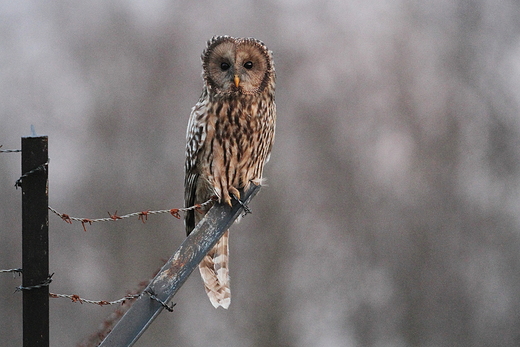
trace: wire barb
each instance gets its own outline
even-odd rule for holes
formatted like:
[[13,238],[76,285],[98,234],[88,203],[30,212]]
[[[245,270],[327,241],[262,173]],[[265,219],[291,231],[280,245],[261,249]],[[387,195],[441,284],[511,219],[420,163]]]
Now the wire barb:
[[121,217],[117,215],[117,209],[116,212],[112,215],[109,211],[108,213],[111,219],[113,220],[117,220],[122,219]]
[[178,219],[182,218],[181,217],[179,213],[179,209],[175,208],[169,211],[171,215]]
[[147,211],[143,211],[139,213],[138,220],[141,220],[143,224],[148,220],[148,215],[150,210],[145,210]]

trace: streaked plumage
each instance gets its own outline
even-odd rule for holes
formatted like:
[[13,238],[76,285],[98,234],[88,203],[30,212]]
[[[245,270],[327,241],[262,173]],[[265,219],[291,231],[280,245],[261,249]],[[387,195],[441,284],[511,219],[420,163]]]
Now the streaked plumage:
[[[190,206],[204,202],[215,195],[222,201],[231,204],[232,195],[239,197],[238,189],[247,188],[251,182],[261,184],[264,164],[268,161],[274,139],[276,112],[274,99],[275,83],[275,75],[272,54],[261,41],[250,38],[239,39],[226,36],[217,36],[209,40],[202,57],[204,87],[200,99],[193,108],[188,122],[185,170],[185,205]],[[206,291],[214,307],[228,308],[230,301],[228,258],[229,251],[228,244],[229,231],[226,231],[221,239],[200,263],[199,267]],[[191,232],[197,223],[203,218],[203,214],[191,211],[186,214],[185,221],[187,235]]]

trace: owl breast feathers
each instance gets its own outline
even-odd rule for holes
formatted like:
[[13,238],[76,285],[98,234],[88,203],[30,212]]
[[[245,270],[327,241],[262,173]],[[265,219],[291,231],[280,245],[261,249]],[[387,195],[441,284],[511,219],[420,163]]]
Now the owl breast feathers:
[[[239,189],[248,187],[251,182],[256,185],[261,184],[264,164],[268,161],[274,139],[276,115],[276,109],[274,100],[275,84],[275,74],[272,54],[261,41],[250,38],[234,38],[227,36],[217,36],[209,40],[202,57],[204,87],[200,99],[193,108],[188,122],[185,169],[185,206],[191,206],[202,203],[216,195],[220,200],[231,205],[231,199],[240,199]],[[206,291],[213,305],[228,308],[230,300],[228,265],[228,230],[223,237],[200,263],[199,268],[204,281]],[[191,211],[186,214],[185,222],[188,235],[204,215]]]

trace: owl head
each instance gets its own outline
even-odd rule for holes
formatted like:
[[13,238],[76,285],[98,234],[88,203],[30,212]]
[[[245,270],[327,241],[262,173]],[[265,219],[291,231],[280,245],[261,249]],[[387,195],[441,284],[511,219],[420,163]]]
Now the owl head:
[[211,94],[217,96],[224,96],[251,95],[260,93],[266,88],[269,83],[274,83],[274,67],[272,59],[272,54],[262,42],[253,38],[235,38],[227,36],[216,36],[207,42],[207,47],[204,51],[201,58],[203,66],[203,78]]

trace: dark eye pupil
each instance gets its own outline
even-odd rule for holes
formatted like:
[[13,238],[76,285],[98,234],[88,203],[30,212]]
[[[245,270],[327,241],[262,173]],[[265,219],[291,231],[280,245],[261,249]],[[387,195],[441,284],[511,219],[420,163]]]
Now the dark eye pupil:
[[228,63],[224,62],[222,62],[220,66],[222,71],[225,71],[229,69],[230,67],[230,65]]
[[246,69],[251,69],[253,67],[253,63],[250,61],[249,61],[245,63],[244,66]]

